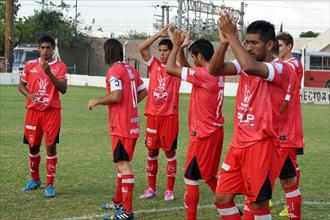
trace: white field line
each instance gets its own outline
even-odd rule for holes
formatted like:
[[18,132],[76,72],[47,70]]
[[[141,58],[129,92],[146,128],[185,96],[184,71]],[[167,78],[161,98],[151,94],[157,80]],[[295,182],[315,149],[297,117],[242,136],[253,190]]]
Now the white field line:
[[[167,212],[171,211],[182,210],[186,208],[183,206],[176,206],[178,207],[164,208],[157,209],[153,209],[137,210],[133,212],[137,214],[142,213],[152,213]],[[100,218],[104,216],[104,214],[90,214],[92,215],[87,215],[78,217],[74,217],[64,218],[64,220],[84,220],[89,219]],[[311,205],[324,206],[328,206],[330,205],[330,201],[324,201],[326,202],[318,201],[303,201],[303,205],[307,205],[307,206]],[[202,205],[198,206],[198,209],[204,209],[215,208],[213,204],[209,204],[207,205]],[[283,202],[278,201],[274,201],[276,202],[273,202],[273,205],[283,204]],[[242,206],[242,204],[237,204],[238,206]]]

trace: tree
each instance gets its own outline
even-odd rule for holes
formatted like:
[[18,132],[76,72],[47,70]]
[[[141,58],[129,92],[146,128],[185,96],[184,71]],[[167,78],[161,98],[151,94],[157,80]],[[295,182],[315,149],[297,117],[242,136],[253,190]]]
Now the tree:
[[321,34],[318,32],[308,31],[306,32],[301,32],[299,36],[300,38],[304,38],[315,37],[319,36]]
[[129,31],[125,34],[123,35],[119,35],[118,38],[123,39],[146,39],[150,36],[147,33],[143,32],[138,32],[135,30],[131,30]]
[[[5,23],[6,5],[6,0],[0,0],[0,54],[1,56],[4,54],[5,40],[4,42],[5,36]],[[18,11],[21,5],[21,4],[18,3],[18,0],[14,0],[14,16],[16,19],[17,13]]]

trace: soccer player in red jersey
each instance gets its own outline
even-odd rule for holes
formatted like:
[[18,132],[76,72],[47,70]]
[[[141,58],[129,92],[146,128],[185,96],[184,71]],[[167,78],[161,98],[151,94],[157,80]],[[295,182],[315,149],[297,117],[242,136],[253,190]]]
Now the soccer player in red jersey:
[[301,194],[299,188],[300,170],[297,161],[297,155],[298,149],[303,149],[304,143],[303,136],[301,107],[300,96],[300,86],[303,70],[301,62],[296,58],[291,56],[291,52],[293,45],[293,38],[289,33],[283,32],[276,36],[279,44],[279,59],[284,62],[291,63],[295,70],[292,74],[292,82],[290,82],[291,88],[288,89],[288,93],[285,98],[282,111],[280,123],[281,126],[279,140],[280,138],[280,158],[278,168],[280,172],[279,176],[281,184],[285,192],[286,198],[286,208],[280,212],[280,216],[289,216],[290,219],[301,219]]
[[40,153],[40,145],[44,134],[47,155],[46,162],[46,180],[45,197],[50,198],[55,196],[54,182],[56,171],[57,159],[56,144],[59,143],[59,135],[61,124],[61,104],[59,96],[59,92],[66,93],[67,87],[67,78],[66,80],[67,69],[65,64],[59,60],[52,58],[55,46],[55,42],[53,38],[49,36],[42,36],[39,41],[39,48],[40,58],[32,60],[26,63],[22,74],[18,88],[21,93],[26,96],[26,106],[27,110],[24,131],[24,143],[29,145],[29,154],[31,178],[22,190],[28,191],[40,188],[41,182],[39,172],[39,166],[41,158]]
[[147,90],[145,85],[140,77],[139,73],[131,66],[123,62],[123,49],[121,43],[115,39],[108,39],[104,45],[105,61],[109,66],[106,77],[106,87],[107,95],[103,97],[89,100],[87,109],[91,110],[98,105],[108,105],[109,130],[111,137],[113,160],[117,167],[117,185],[114,197],[107,206],[102,206],[102,208],[108,208],[116,211],[114,215],[108,213],[103,217],[106,219],[134,219],[134,215],[132,205],[133,191],[135,180],[131,163],[137,139],[139,136],[139,121],[137,105],[147,94]]
[[[234,202],[236,194],[245,194],[249,202],[247,209],[252,212],[252,217],[244,212],[243,219],[271,219],[269,207],[269,199],[271,199],[274,182],[277,175],[277,170],[279,139],[279,121],[280,109],[287,91],[289,74],[294,69],[289,65],[279,61],[273,62],[272,50],[275,39],[274,27],[271,23],[259,20],[252,23],[248,26],[243,46],[236,36],[236,26],[231,16],[226,12],[220,17],[218,25],[221,32],[220,36],[223,40],[212,59],[209,71],[214,75],[241,75],[237,92],[234,120],[234,132],[231,144],[224,161],[219,176],[215,199],[216,206],[223,220],[240,220],[241,216]],[[224,63],[224,56],[229,44],[237,60],[230,62]]]
[[168,57],[173,46],[171,40],[167,39],[161,39],[158,45],[159,59],[150,53],[150,47],[157,39],[168,37],[167,30],[170,27],[166,26],[159,32],[155,34],[146,40],[139,46],[140,52],[148,68],[150,74],[150,78],[147,99],[144,113],[147,118],[146,127],[146,138],[145,143],[148,150],[147,167],[148,188],[145,191],[140,197],[140,199],[148,199],[156,196],[156,180],[158,168],[158,161],[159,149],[162,149],[165,153],[167,161],[167,185],[164,197],[164,201],[169,201],[174,199],[174,195],[173,190],[175,182],[177,170],[177,164],[176,155],[178,132],[178,118],[179,96],[179,91],[181,83],[181,79],[167,75],[165,71],[165,67]]
[[179,67],[175,65],[176,57],[185,39],[179,31],[175,31],[172,35],[173,47],[166,66],[166,72],[170,75],[177,77],[184,81],[191,83],[192,87],[188,116],[189,136],[189,144],[187,152],[185,167],[184,177],[186,188],[184,199],[186,211],[186,219],[193,220],[197,219],[197,209],[199,198],[199,179],[204,180],[214,194],[217,182],[217,172],[219,165],[221,155],[223,140],[223,127],[224,119],[222,115],[222,107],[224,95],[224,76],[211,76],[208,71],[209,63],[214,51],[213,46],[209,41],[202,39],[197,40],[188,47],[190,53],[196,67]]

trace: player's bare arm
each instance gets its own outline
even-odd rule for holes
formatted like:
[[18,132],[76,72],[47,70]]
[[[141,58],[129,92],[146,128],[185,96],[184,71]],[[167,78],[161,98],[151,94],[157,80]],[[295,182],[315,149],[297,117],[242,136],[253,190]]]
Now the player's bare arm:
[[181,67],[190,67],[190,65],[186,58],[186,53],[184,52],[188,49],[187,48],[191,42],[190,37],[190,32],[188,31],[186,32],[182,32],[181,34],[181,38],[184,39],[184,40],[181,46],[180,47],[177,58],[179,63]]
[[178,77],[181,78],[181,74],[182,68],[176,66],[176,57],[181,46],[184,40],[183,38],[182,40],[181,33],[177,30],[173,32],[171,39],[173,44],[173,47],[168,59],[166,66],[166,73],[172,76]]
[[150,47],[158,38],[163,37],[168,37],[167,30],[169,26],[170,25],[166,25],[161,31],[153,35],[140,44],[139,47],[140,52],[143,58],[146,62],[150,60],[151,56]]
[[36,98],[35,94],[29,92],[29,91],[26,86],[27,86],[27,83],[21,80],[20,81],[18,87],[19,91],[33,102],[34,102]]
[[148,94],[148,92],[147,88],[146,88],[142,90],[137,93],[137,99],[138,103],[144,99]]
[[56,78],[54,74],[52,73],[49,65],[47,61],[45,61],[41,56],[40,60],[40,64],[46,74],[47,74],[51,81],[54,85],[58,91],[59,91],[63,94],[65,94],[67,90],[67,80],[65,79],[60,79],[60,80]]
[[88,108],[90,111],[93,110],[94,107],[98,105],[108,105],[118,103],[122,98],[122,90],[117,90],[112,92],[111,92],[105,96],[97,99],[90,99],[88,103]]
[[[229,14],[225,12],[220,18],[220,29],[225,38],[227,39],[230,46],[231,46],[232,50],[242,69],[246,74],[258,76],[262,78],[268,78],[269,72],[267,65],[262,62],[259,62],[255,60],[252,56],[248,54],[244,47],[242,45],[237,36],[236,31],[237,29],[232,18]],[[250,43],[254,43],[252,42],[247,42]]]
[[227,51],[229,44],[227,39],[225,38],[221,32],[220,27],[220,18],[217,23],[218,25],[218,33],[220,41],[216,50],[210,62],[209,71],[210,74],[215,76],[222,75],[235,75],[237,74],[237,70],[235,66],[235,65],[230,62],[224,62],[225,56],[226,51]]

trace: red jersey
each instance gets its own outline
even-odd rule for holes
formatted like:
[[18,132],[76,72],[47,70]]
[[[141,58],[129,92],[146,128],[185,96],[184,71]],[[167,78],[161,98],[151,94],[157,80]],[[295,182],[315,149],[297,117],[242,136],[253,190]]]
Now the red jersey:
[[147,100],[144,114],[147,115],[161,116],[172,115],[178,115],[179,99],[179,92],[181,81],[179,78],[167,75],[165,70],[166,66],[161,63],[158,59],[152,56],[148,62],[146,62],[148,69],[150,73],[150,77]]
[[290,77],[292,87],[291,92],[287,94],[286,99],[288,102],[287,108],[283,114],[281,122],[282,127],[280,135],[281,147],[291,147],[302,148],[304,145],[303,131],[302,120],[301,103],[300,98],[300,87],[302,78],[302,74],[303,70],[301,62],[296,58],[292,58],[284,62],[290,63],[294,67],[295,71],[293,71]]
[[269,71],[269,75],[267,79],[254,76],[250,76],[240,69],[237,60],[235,65],[240,73],[240,78],[236,100],[234,122],[234,131],[232,141],[232,147],[244,148],[256,143],[261,140],[270,137],[274,139],[274,144],[279,145],[279,119],[280,111],[288,86],[290,71],[293,71],[292,67],[288,64],[277,61],[269,63],[265,63],[268,67]]
[[107,93],[117,90],[122,90],[122,98],[120,102],[113,104],[108,105],[108,110],[109,126],[110,134],[122,137],[135,138],[139,137],[139,121],[137,105],[138,104],[137,95],[138,92],[146,88],[139,74],[133,67],[128,64],[120,62],[117,62],[110,67],[107,73],[106,78],[106,87]]
[[[23,72],[21,76],[21,80],[26,83],[27,83],[28,87],[28,91],[36,96],[36,100],[32,101],[27,98],[26,101],[26,108],[33,108],[39,111],[43,111],[49,107],[61,109],[61,104],[58,91],[55,86],[51,81],[47,74],[44,71],[39,62],[40,58],[29,61],[26,63]],[[63,62],[58,60],[55,60],[49,63],[50,69],[57,79],[66,79],[67,70],[66,66]]]
[[209,136],[217,129],[223,126],[224,120],[222,113],[222,106],[224,98],[224,76],[211,76],[206,68],[198,67],[193,67],[189,68],[185,67],[182,70],[181,76],[182,80],[186,81],[192,84],[192,88],[190,102],[189,106],[188,121],[190,137],[191,141],[197,141],[201,138]]

